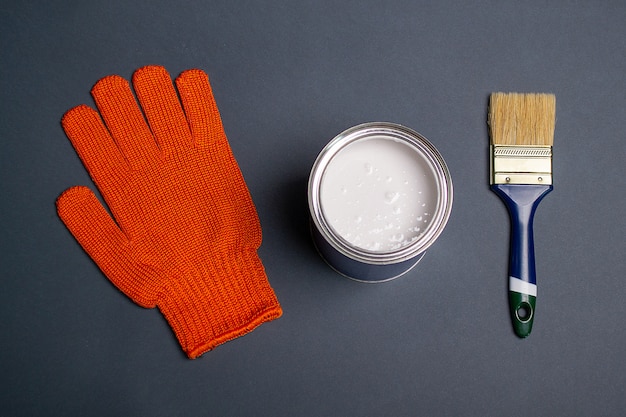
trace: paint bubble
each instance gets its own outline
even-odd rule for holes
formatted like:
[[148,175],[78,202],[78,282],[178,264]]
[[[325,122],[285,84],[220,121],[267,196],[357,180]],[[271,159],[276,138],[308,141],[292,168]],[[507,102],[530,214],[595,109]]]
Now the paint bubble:
[[401,194],[395,191],[389,191],[385,193],[385,203],[388,204],[392,204],[396,202],[399,199],[400,195]]
[[400,242],[404,241],[404,234],[400,233],[396,233],[398,234],[395,234],[390,237],[390,241],[395,242]]

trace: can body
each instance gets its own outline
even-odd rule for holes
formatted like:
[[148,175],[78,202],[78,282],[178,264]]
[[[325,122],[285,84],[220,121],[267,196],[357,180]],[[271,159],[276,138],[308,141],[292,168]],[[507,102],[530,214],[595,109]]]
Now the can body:
[[416,265],[443,230],[451,213],[453,192],[449,171],[442,157],[433,145],[417,132],[397,124],[377,122],[358,125],[339,134],[320,152],[312,168],[308,185],[308,198],[313,240],[320,254],[329,265],[339,273],[355,280],[367,282],[384,282],[403,275]]

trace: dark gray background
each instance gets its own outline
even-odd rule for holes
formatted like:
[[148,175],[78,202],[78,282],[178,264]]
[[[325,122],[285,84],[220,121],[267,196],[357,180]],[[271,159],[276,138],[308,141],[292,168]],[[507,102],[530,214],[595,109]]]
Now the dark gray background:
[[[625,1],[320,1],[105,1],[3,1],[0,7],[1,268],[0,317],[1,414],[8,416],[189,416],[194,415],[235,416],[626,416],[626,263],[625,259],[626,5]],[[229,139],[257,206],[264,232],[261,256],[285,316],[192,361],[185,358],[160,312],[139,308],[112,286],[74,240],[55,214],[54,200],[69,185],[92,184],[60,126],[60,118],[69,107],[90,102],[89,89],[101,77],[115,73],[128,78],[136,68],[149,64],[163,64],[173,76],[193,66],[208,71]],[[431,139],[451,168],[455,189],[453,213],[446,229],[415,271],[390,283],[366,286],[341,277],[323,263],[311,245],[307,228],[306,181],[315,156],[334,135],[351,126],[366,121],[390,121],[407,125]],[[508,216],[502,203],[488,188],[488,141],[485,110],[490,91],[555,92],[557,99],[554,169],[555,190],[540,204],[535,221],[539,297],[533,334],[523,341],[512,333],[507,310]]]

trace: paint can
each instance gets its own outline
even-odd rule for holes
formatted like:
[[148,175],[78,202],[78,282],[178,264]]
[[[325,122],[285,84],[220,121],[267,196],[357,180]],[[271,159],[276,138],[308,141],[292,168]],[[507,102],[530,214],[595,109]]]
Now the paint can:
[[308,182],[308,199],[311,221],[311,232],[316,248],[324,260],[335,270],[346,277],[363,282],[385,282],[401,276],[413,268],[442,232],[450,216],[453,198],[453,188],[450,174],[443,158],[435,147],[419,133],[401,125],[384,122],[371,122],[352,127],[339,134],[326,145],[315,160]]

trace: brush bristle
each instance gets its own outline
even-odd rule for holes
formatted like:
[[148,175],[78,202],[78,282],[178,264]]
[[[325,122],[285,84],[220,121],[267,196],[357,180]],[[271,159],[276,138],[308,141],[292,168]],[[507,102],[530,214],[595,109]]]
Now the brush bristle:
[[531,146],[536,145],[553,146],[555,121],[555,96],[551,94],[534,93],[530,94],[497,92],[491,94],[488,120],[490,128],[491,144],[496,145],[522,145]]

